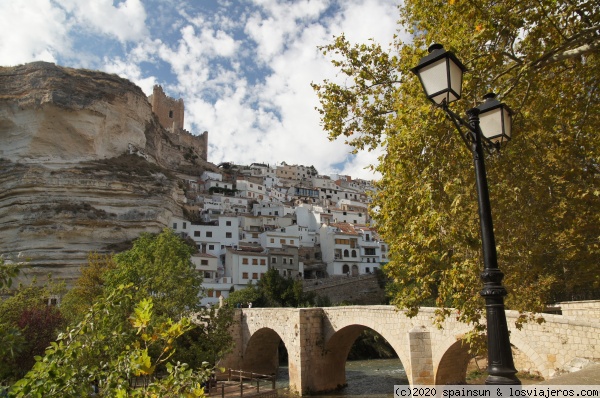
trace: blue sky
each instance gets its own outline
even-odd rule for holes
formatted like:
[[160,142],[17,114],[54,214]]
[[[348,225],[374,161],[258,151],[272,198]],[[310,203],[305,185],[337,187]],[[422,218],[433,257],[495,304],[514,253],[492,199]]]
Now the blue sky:
[[184,100],[186,108],[186,128],[195,135],[209,130],[209,162],[231,161],[244,164],[255,162],[315,165],[321,174],[338,173],[364,178],[377,177],[363,169],[377,160],[378,152],[366,152],[351,156],[342,141],[330,142],[319,124],[319,115],[314,109],[319,103],[309,83],[337,78],[335,70],[317,49],[342,33],[352,42],[366,42],[371,38],[386,46],[397,32],[398,0],[272,0],[224,1],[202,0],[189,1],[153,0],[0,0],[0,25],[7,34],[0,36],[0,63],[5,66],[43,60],[71,67],[95,69],[117,74],[134,82],[149,95],[154,84],[160,84],[168,95]]

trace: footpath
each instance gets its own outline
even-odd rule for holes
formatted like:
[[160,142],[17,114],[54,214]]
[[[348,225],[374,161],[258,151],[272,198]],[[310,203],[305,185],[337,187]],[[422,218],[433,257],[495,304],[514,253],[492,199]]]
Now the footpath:
[[600,364],[592,364],[576,372],[564,374],[536,384],[543,385],[600,385]]

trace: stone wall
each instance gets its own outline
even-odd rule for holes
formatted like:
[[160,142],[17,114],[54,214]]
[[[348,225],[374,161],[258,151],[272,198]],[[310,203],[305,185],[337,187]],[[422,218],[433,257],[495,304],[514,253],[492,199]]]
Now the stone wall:
[[153,94],[148,97],[153,112],[157,117],[161,126],[171,133],[169,139],[173,147],[178,151],[183,151],[187,161],[192,161],[193,156],[197,156],[206,162],[208,151],[208,131],[198,135],[194,135],[184,129],[184,103],[183,99],[175,99],[167,96],[160,85],[155,85],[153,89]]
[[591,300],[587,301],[583,301],[563,302],[559,303],[560,307],[561,307],[562,315],[566,316],[581,317],[585,319],[594,318],[592,319],[600,320],[600,300]]
[[167,96],[160,85],[155,85],[153,89],[153,94],[148,97],[148,99],[152,107],[152,111],[158,118],[161,125],[166,129],[172,132],[183,129],[184,127],[184,104],[183,99],[175,99]]
[[332,304],[338,304],[342,302],[361,305],[371,305],[384,304],[386,300],[385,290],[379,286],[378,280],[375,274],[352,277],[341,276],[343,277],[309,280],[304,281],[304,292],[313,292],[322,297],[328,297]]

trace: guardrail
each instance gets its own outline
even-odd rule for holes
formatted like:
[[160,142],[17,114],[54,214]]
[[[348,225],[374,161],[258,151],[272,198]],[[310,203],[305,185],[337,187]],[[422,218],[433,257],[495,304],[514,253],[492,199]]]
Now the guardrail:
[[207,394],[214,397],[218,396],[223,397],[259,397],[264,398],[277,397],[277,393],[275,385],[276,379],[276,375],[265,375],[257,373],[239,370],[228,369],[227,371],[218,375],[207,383],[206,390]]

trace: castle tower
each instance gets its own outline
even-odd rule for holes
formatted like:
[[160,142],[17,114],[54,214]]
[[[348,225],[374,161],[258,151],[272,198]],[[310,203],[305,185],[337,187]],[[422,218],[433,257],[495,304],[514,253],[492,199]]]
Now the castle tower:
[[152,110],[157,116],[161,125],[166,129],[173,133],[178,132],[183,129],[184,123],[184,104],[183,99],[176,100],[173,98],[167,96],[160,85],[155,85],[153,89],[153,94],[148,97]]

